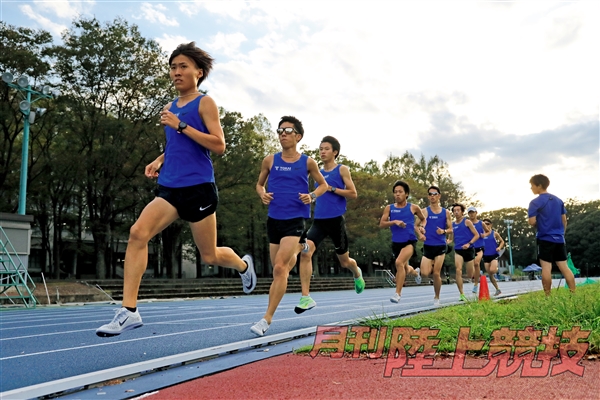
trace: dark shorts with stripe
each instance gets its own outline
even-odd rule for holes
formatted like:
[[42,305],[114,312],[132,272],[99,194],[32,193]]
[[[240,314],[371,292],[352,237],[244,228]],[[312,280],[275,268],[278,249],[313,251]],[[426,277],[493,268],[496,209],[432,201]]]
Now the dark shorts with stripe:
[[197,222],[202,220],[216,211],[219,199],[216,185],[212,182],[208,182],[187,187],[171,188],[159,185],[155,192],[156,196],[164,199],[176,208],[180,218],[191,223]]
[[324,239],[328,236],[332,239],[335,249],[336,254],[341,255],[347,253],[349,249],[349,245],[346,228],[345,220],[344,216],[338,216],[338,217],[322,219],[314,219],[312,225],[308,231],[307,235],[307,239],[312,241],[316,249]]
[[392,242],[392,250],[394,258],[395,260],[399,256],[402,249],[410,244],[413,248],[413,255],[415,248],[416,240],[410,240],[412,241],[402,242]]
[[456,248],[455,247],[455,252],[456,254],[461,256],[462,257],[464,262],[468,262],[474,260],[475,258],[475,248],[471,247],[465,250]]
[[300,242],[304,240],[306,236],[305,225],[306,225],[305,218],[300,217],[291,219],[283,220],[268,217],[267,224],[267,232],[270,244],[280,244],[281,239],[285,237],[298,237]]
[[438,256],[446,254],[448,250],[446,245],[428,245],[424,244],[423,247],[423,256],[428,259],[430,260],[434,260]]
[[538,239],[537,242],[538,259],[549,262],[558,262],[567,260],[567,254],[566,247],[565,243],[556,243]]
[[499,255],[497,254],[493,255],[484,255],[483,258],[484,263],[490,263],[494,260],[497,260],[499,257]]

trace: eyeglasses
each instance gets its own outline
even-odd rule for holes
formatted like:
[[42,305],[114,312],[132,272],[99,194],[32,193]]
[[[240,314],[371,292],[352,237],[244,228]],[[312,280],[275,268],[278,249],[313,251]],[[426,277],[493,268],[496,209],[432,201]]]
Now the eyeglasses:
[[435,196],[440,194],[437,192],[430,192],[429,191],[428,196]]
[[285,132],[287,135],[294,133],[292,132],[298,133],[294,128],[290,127],[285,127],[287,128],[278,128],[277,131],[278,134],[281,135]]

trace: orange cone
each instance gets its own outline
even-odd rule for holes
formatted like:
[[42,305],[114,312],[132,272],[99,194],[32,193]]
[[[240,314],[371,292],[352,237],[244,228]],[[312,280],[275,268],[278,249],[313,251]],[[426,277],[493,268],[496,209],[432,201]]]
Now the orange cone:
[[479,298],[479,300],[489,300],[490,298],[489,290],[485,274],[480,277]]

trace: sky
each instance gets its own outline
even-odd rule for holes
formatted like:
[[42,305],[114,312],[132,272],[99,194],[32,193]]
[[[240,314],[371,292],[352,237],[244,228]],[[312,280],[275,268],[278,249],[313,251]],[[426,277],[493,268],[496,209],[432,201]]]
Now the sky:
[[551,178],[548,191],[565,200],[572,197],[584,201],[600,199],[600,51],[600,1],[555,2],[551,1],[366,1],[149,1],[1,1],[0,19],[12,25],[48,30],[60,44],[61,34],[79,14],[108,22],[120,17],[138,26],[143,36],[157,41],[168,56],[178,44],[193,41],[216,59],[215,67],[203,85],[219,106],[248,118],[262,113],[275,128],[282,115],[294,115],[304,123],[305,135],[301,143],[317,149],[323,136],[332,135],[341,142],[341,154],[361,164],[374,160],[382,164],[389,155],[401,156],[407,150],[416,157],[437,155],[448,164],[453,180],[461,182],[465,192],[481,202],[480,213],[510,207],[526,207],[533,197],[528,179],[539,172]]

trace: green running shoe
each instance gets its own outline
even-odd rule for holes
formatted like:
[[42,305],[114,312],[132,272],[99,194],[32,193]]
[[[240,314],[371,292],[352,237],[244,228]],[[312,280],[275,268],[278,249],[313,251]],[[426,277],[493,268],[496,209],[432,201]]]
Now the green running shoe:
[[465,301],[466,303],[467,299],[466,296],[463,294],[461,294],[459,300],[460,301]]
[[355,290],[357,294],[359,294],[363,292],[365,288],[365,282],[362,275],[362,270],[359,268],[358,267],[360,274],[359,278],[355,278],[354,280],[355,284]]
[[315,307],[316,306],[316,302],[308,295],[309,296],[302,296],[300,299],[299,304],[295,307],[294,311],[298,314],[300,314]]

